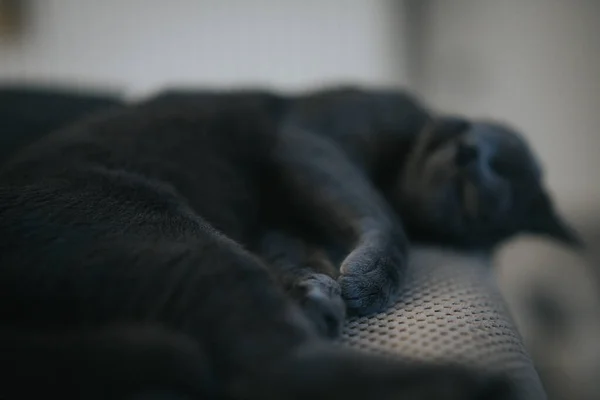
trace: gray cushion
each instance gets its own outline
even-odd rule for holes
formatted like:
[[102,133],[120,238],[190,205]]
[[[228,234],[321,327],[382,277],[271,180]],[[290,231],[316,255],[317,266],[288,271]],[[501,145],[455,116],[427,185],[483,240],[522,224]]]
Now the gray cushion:
[[369,351],[387,355],[397,355],[411,359],[438,362],[446,361],[457,362],[490,370],[506,372],[515,382],[523,399],[542,400],[546,398],[538,376],[495,284],[488,262],[481,258],[463,256],[453,252],[430,249],[419,249],[414,252],[400,300],[391,309],[373,316],[349,319],[340,340],[343,344]]

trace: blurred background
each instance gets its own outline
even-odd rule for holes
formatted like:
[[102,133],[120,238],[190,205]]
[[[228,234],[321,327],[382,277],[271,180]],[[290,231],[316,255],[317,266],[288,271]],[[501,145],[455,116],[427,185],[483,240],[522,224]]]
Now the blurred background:
[[[0,83],[29,83],[74,86],[114,93],[134,99],[169,86],[227,87],[264,86],[286,90],[312,89],[325,84],[352,83],[411,89],[436,109],[469,115],[491,117],[509,122],[525,133],[545,165],[546,177],[561,210],[595,250],[600,244],[600,59],[600,0],[227,0],[0,0]],[[509,242],[496,256],[498,280],[552,399],[600,399],[600,278],[598,254],[578,255],[538,239],[522,237]]]

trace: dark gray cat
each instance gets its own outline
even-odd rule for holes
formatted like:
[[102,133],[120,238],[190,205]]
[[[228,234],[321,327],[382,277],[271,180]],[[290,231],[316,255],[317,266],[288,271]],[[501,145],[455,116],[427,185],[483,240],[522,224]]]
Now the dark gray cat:
[[0,394],[8,398],[28,398],[41,389],[64,398],[124,398],[157,389],[200,398],[265,399],[359,398],[472,399],[510,398],[505,381],[453,366],[428,366],[380,359],[334,347],[322,337],[337,333],[347,305],[351,313],[364,314],[380,311],[394,301],[400,288],[411,239],[485,252],[512,235],[525,231],[543,233],[574,244],[577,239],[555,214],[535,159],[520,136],[501,125],[433,115],[405,93],[348,89],[335,89],[291,98],[263,92],[207,93],[168,93],[137,105],[113,108],[41,139],[8,162],[0,173],[0,266],[1,320],[0,353],[9,370],[0,383]]

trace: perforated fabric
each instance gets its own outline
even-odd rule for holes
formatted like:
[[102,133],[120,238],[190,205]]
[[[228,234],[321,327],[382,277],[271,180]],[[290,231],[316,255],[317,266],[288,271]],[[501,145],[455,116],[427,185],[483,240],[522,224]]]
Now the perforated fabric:
[[488,262],[454,253],[430,249],[422,249],[414,252],[408,271],[401,297],[395,306],[384,312],[370,317],[352,318],[348,321],[340,339],[342,344],[368,351],[388,355],[398,355],[409,359],[433,362],[452,361],[494,371],[507,372],[515,382],[523,399],[542,400],[546,398],[537,374],[494,283]]

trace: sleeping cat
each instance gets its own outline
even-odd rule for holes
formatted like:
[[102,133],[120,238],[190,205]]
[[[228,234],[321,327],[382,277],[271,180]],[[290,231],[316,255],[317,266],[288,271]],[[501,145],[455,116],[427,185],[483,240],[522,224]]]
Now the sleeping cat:
[[[501,125],[433,115],[405,93],[346,89],[333,89],[294,98],[259,92],[215,93],[170,93],[139,104],[108,110],[56,132],[19,153],[0,171],[0,290],[2,294],[0,352],[9,370],[1,379],[0,396],[24,399],[41,389],[69,398],[122,398],[157,388],[204,399],[219,396],[237,399],[374,398],[457,399],[509,398],[505,382],[453,366],[429,366],[385,360],[333,347],[322,336],[336,334],[346,305],[352,313],[366,314],[381,310],[396,299],[408,254],[408,238],[485,251],[514,234],[528,229],[574,243],[576,239],[555,214],[532,155],[520,137]],[[286,244],[300,238],[314,257],[293,259]]]

